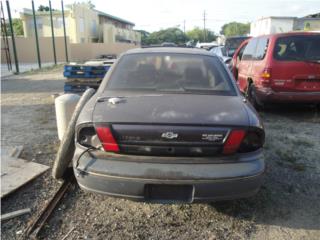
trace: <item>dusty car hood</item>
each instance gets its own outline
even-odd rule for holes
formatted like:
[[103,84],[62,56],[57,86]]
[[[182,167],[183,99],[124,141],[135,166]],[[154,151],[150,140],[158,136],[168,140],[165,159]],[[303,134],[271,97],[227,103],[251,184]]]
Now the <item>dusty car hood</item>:
[[[214,125],[222,125],[245,126],[249,125],[249,121],[247,113],[240,98],[236,96],[199,95],[183,94],[128,94],[117,92],[106,92],[99,97],[93,111],[93,122],[125,123],[178,124]],[[109,102],[109,98],[119,97],[122,100],[117,103],[113,104]]]

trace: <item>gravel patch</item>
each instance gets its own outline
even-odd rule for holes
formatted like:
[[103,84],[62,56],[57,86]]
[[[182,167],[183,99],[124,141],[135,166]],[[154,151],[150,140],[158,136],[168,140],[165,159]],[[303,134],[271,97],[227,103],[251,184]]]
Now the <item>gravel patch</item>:
[[[266,138],[265,153],[267,168],[264,183],[260,192],[254,197],[247,199],[206,204],[180,204],[166,205],[141,203],[84,192],[75,183],[64,197],[40,235],[40,239],[61,239],[72,229],[68,239],[230,239],[320,239],[320,129],[320,114],[314,107],[275,107],[260,113],[266,127]],[[63,91],[62,66],[48,70],[8,77],[2,80],[1,108],[2,120],[1,144],[7,146],[23,145],[24,149],[20,158],[48,165],[51,167],[59,144],[56,127],[53,94]],[[1,214],[23,208],[31,208],[33,217],[37,214],[58,188],[59,183],[53,179],[49,170],[48,172],[1,200]],[[3,239],[18,239],[32,217],[25,215],[2,223],[1,234]]]

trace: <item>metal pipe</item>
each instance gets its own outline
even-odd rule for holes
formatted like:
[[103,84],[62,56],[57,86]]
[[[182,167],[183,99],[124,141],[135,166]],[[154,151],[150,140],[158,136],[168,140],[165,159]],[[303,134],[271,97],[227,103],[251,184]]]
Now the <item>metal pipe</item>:
[[12,71],[12,66],[10,52],[9,44],[8,39],[7,25],[6,24],[4,12],[3,7],[2,0],[1,3],[1,16],[2,14],[1,21],[1,25],[2,35],[5,47],[3,49],[5,50],[7,66],[9,71]]
[[34,5],[34,1],[32,0],[32,5],[33,17],[34,25],[35,33],[36,47],[37,53],[38,65],[41,70],[41,59],[40,52],[39,43],[38,36],[37,27],[36,18]]
[[51,0],[49,0],[49,4],[50,16],[51,24],[52,38],[53,50],[54,58],[54,62],[56,66],[57,63],[56,55],[55,42],[54,29],[53,22],[52,11],[51,4]]
[[68,57],[67,41],[66,33],[65,20],[64,11],[64,7],[63,0],[61,0],[62,14],[63,21],[64,37],[65,48],[66,62],[69,62]]
[[13,49],[15,64],[16,72],[18,75],[19,71],[19,67],[17,53],[15,42],[15,40],[13,28],[11,14],[10,5],[8,0],[6,0],[6,3],[8,15],[9,22],[11,33],[11,34]]

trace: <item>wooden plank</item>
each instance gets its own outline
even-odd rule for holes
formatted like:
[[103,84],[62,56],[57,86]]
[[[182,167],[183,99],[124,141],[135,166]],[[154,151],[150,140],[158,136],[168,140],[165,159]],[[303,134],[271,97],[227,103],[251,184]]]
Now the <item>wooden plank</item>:
[[35,178],[50,168],[44,165],[32,162],[27,161],[22,159],[2,155],[1,160],[1,198],[9,194],[28,182]]
[[21,215],[26,214],[31,212],[31,209],[29,208],[25,208],[27,209],[23,209],[15,211],[1,215],[1,221],[9,220],[10,219]]

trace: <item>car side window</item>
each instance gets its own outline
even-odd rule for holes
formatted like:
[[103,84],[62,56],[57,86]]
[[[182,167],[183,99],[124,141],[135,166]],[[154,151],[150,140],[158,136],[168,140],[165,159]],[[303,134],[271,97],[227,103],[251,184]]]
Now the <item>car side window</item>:
[[250,40],[248,44],[243,53],[242,60],[251,60],[253,59],[257,44],[257,40],[256,38],[252,38],[254,39]]
[[258,42],[254,56],[254,59],[257,60],[263,60],[266,54],[268,46],[269,39],[266,37],[262,37],[260,38],[259,38]]
[[241,62],[243,54],[243,53],[247,45],[246,43],[245,45],[243,45],[239,51],[238,56],[238,57]]

